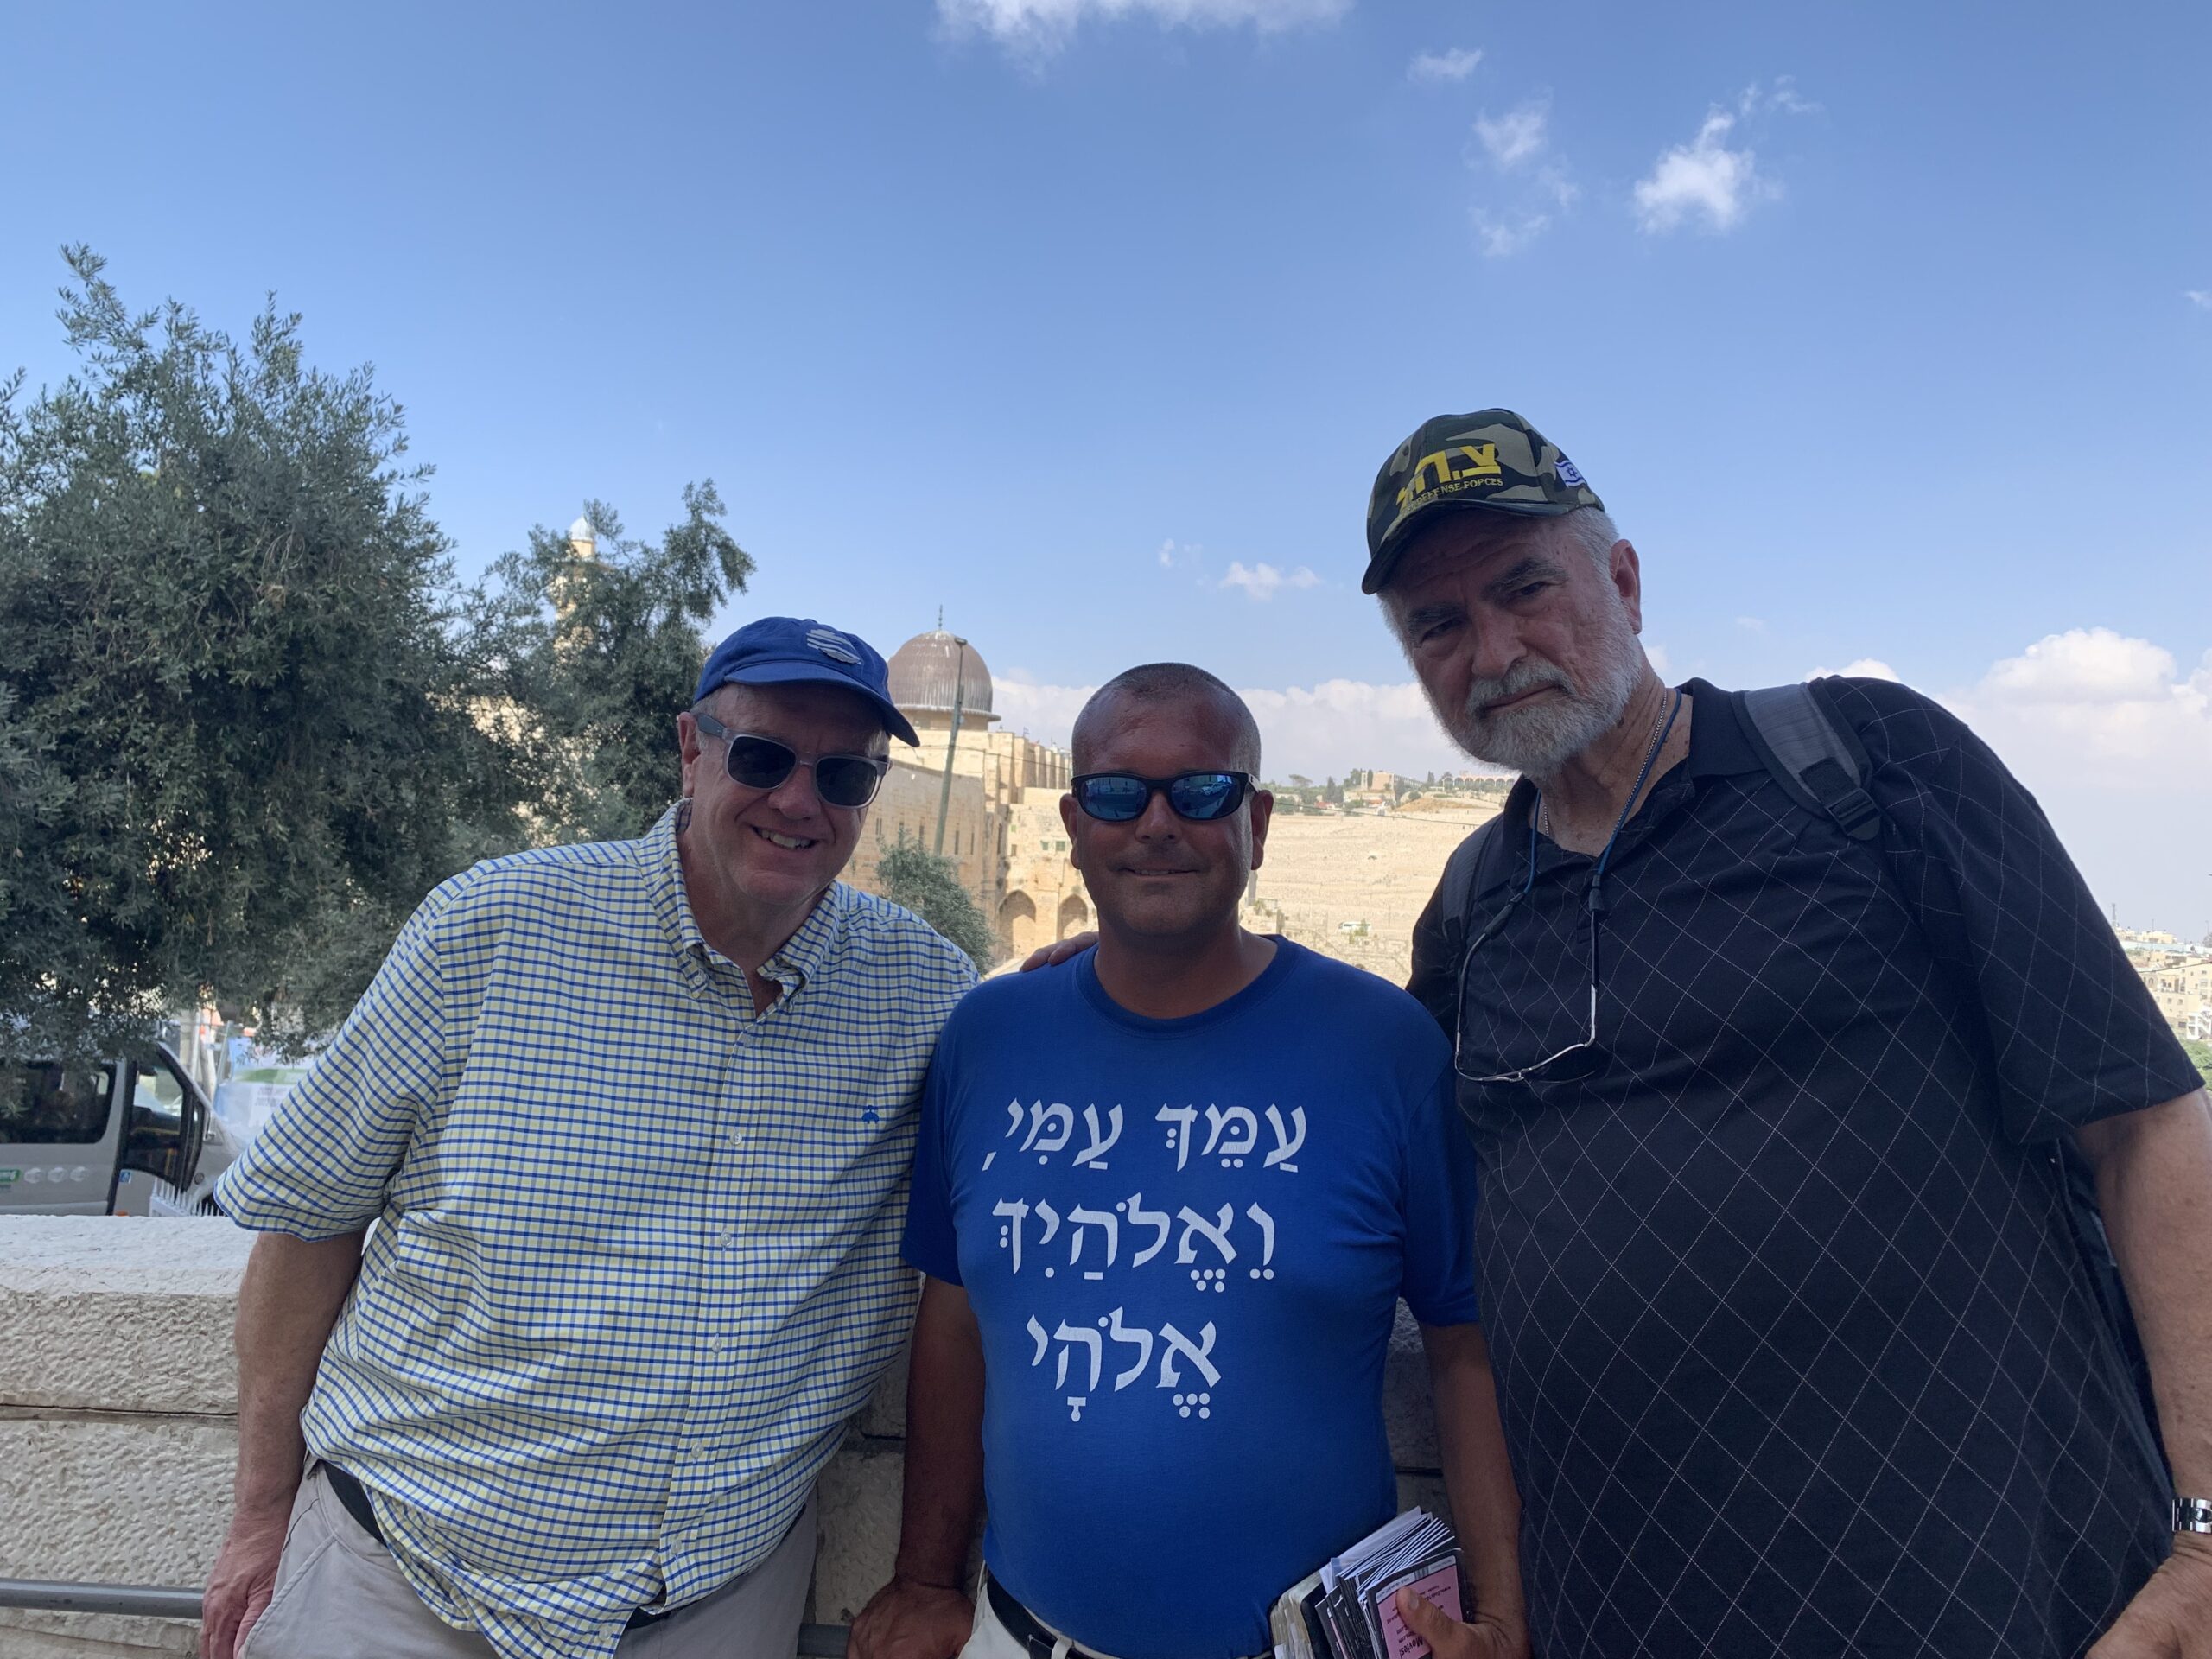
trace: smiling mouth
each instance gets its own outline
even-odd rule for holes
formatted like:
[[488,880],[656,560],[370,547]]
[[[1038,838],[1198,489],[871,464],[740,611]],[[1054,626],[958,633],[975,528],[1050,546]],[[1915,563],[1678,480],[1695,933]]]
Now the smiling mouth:
[[1161,868],[1122,867],[1124,873],[1139,878],[1152,879],[1192,875],[1198,873],[1194,869],[1180,868]]
[[818,843],[815,841],[808,838],[783,836],[753,825],[753,833],[771,844],[787,850],[802,850],[810,849]]

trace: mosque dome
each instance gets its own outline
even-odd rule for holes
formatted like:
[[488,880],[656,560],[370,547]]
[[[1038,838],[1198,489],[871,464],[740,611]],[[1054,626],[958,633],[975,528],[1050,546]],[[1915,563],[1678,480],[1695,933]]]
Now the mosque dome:
[[568,540],[572,543],[582,543],[587,545],[595,545],[595,533],[588,517],[580,515],[574,521],[567,531]]
[[899,647],[888,661],[889,691],[893,702],[906,713],[950,713],[957,677],[963,721],[985,721],[997,718],[993,710],[993,683],[988,667],[972,643],[963,648],[954,635],[940,627],[914,636]]

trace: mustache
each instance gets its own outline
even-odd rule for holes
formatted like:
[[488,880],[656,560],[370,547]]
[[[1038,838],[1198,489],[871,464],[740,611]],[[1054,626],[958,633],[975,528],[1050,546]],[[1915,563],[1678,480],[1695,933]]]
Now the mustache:
[[1572,697],[1579,696],[1578,690],[1565,671],[1555,664],[1524,658],[1500,677],[1476,680],[1471,684],[1464,708],[1468,718],[1478,721],[1488,718],[1487,705],[1521,696],[1545,687],[1555,687]]

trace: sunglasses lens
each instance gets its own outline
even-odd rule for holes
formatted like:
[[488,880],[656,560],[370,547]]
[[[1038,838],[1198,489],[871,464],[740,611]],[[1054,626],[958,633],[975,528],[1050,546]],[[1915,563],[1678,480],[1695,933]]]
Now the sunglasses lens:
[[1178,777],[1168,787],[1170,805],[1181,817],[1201,822],[1217,820],[1234,811],[1243,800],[1243,779],[1236,774],[1228,772],[1199,772]]
[[741,735],[730,738],[727,749],[728,772],[734,781],[747,788],[772,789],[781,785],[791,774],[798,760],[795,753],[786,746],[765,738]]
[[824,804],[852,809],[868,804],[875,795],[882,774],[876,766],[865,758],[843,754],[822,757],[813,764],[816,785]]
[[1142,780],[1131,777],[1107,775],[1087,778],[1080,782],[1078,801],[1086,814],[1105,822],[1127,822],[1141,816],[1148,801],[1148,791]]

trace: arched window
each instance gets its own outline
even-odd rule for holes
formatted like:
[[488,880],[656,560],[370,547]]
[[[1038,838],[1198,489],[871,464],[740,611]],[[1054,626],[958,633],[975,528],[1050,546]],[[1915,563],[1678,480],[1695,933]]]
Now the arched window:
[[1017,890],[1007,894],[999,906],[998,918],[999,931],[1014,954],[1025,954],[1046,942],[1038,918],[1035,903],[1027,893]]

